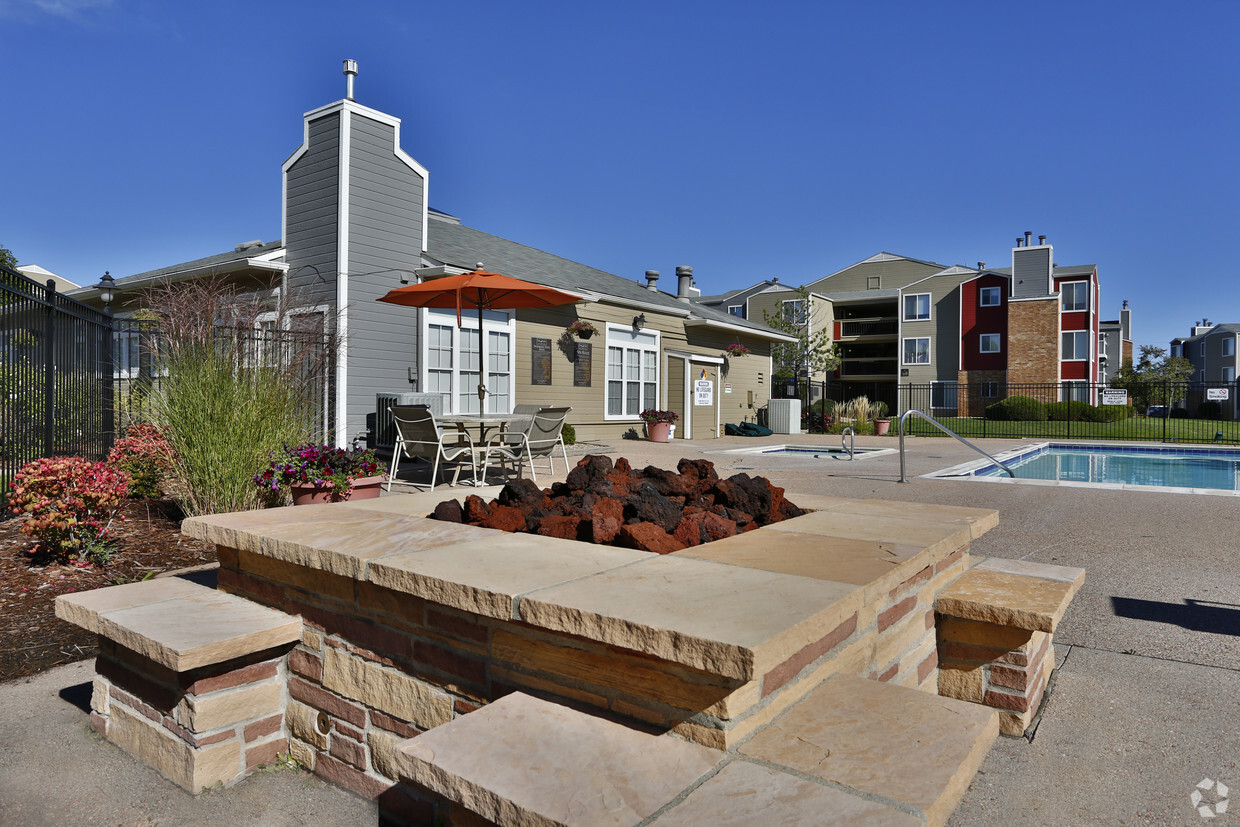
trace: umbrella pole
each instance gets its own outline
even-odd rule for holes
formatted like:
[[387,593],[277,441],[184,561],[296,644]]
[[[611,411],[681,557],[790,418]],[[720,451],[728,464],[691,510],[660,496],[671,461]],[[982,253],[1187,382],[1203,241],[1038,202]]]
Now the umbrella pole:
[[479,382],[478,387],[479,409],[479,414],[485,413],[485,401],[486,389],[483,383],[483,372],[485,364],[485,339],[483,329],[483,302],[480,301],[478,305],[479,337]]

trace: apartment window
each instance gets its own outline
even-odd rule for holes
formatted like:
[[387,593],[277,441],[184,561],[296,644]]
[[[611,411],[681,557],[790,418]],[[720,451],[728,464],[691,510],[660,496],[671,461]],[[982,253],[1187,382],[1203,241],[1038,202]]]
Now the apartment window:
[[930,294],[926,293],[921,294],[913,294],[904,296],[904,321],[930,320]]
[[1088,402],[1089,390],[1089,383],[1083,380],[1071,380],[1069,381],[1064,381],[1061,386],[1061,401],[1069,401]]
[[903,340],[903,365],[930,364],[930,337],[920,337],[918,338],[907,338]]
[[868,276],[867,279],[867,289],[875,290],[880,288],[880,276]]
[[1061,310],[1066,311],[1078,311],[1087,310],[1089,306],[1089,282],[1064,283],[1061,287]]
[[1227,337],[1222,340],[1222,356],[1233,356],[1235,353],[1235,339],[1232,337]]
[[607,330],[606,395],[606,418],[634,418],[643,410],[657,407],[657,382],[658,334],[653,332],[636,332],[624,327],[609,326]]
[[[515,322],[507,313],[492,311],[485,312],[481,334],[478,328],[477,318],[462,317],[463,328],[457,326],[455,312],[431,309],[426,312],[422,351],[425,368],[423,391],[443,396],[445,413],[479,413],[478,384],[483,384],[487,391],[484,410],[488,413],[506,413],[512,409],[512,356],[511,347],[515,334]],[[485,335],[485,359],[482,348]]]
[[1002,300],[1000,287],[982,287],[980,291],[980,306],[999,306]]
[[943,409],[956,410],[958,406],[958,383],[954,381],[931,382],[931,407],[935,409]]
[[795,325],[800,326],[804,325],[807,320],[805,301],[800,299],[796,300],[786,300],[782,302],[782,313],[785,320]]
[[1206,356],[1206,342],[1203,340],[1200,344],[1200,357],[1204,359]]
[[1171,357],[1182,357],[1183,353],[1183,349],[1181,344],[1175,344],[1171,346]]
[[728,306],[728,313],[733,316],[741,318],[745,318],[744,305],[737,305],[735,306]]
[[989,381],[991,382],[983,382],[979,383],[979,388],[980,396],[987,399],[996,398],[998,395],[998,382]]
[[982,334],[980,337],[980,353],[1001,353],[1001,334]]
[[1234,382],[1235,378],[1235,367],[1231,366],[1222,368],[1222,380],[1225,382]]
[[1062,333],[1062,360],[1089,360],[1089,335],[1087,331],[1070,331]]

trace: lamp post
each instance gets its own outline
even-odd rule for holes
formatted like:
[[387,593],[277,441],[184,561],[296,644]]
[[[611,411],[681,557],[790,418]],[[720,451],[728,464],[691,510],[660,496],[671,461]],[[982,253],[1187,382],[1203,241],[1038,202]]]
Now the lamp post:
[[106,454],[111,448],[115,438],[114,380],[114,359],[113,355],[114,323],[112,303],[115,297],[115,281],[110,275],[110,271],[106,271],[96,287],[104,304],[103,310],[106,322],[103,332],[101,351],[101,370],[103,381],[103,391],[102,410],[103,426],[101,430],[104,438],[103,453]]
[[110,271],[105,271],[104,275],[95,287],[99,292],[100,298],[104,305],[104,313],[111,316],[112,312],[111,304],[115,297],[115,280],[110,275]]

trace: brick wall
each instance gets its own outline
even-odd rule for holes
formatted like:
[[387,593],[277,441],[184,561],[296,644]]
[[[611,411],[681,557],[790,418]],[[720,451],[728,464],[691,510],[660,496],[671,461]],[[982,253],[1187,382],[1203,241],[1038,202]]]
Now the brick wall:
[[[1031,383],[1056,383],[1060,382],[1059,369],[1059,306],[1057,296],[1044,300],[1018,301],[1009,303],[1008,381],[1014,384]],[[1047,402],[1057,401],[1052,398],[1043,400]]]
[[[1006,389],[1008,373],[1006,370],[963,370],[958,372],[958,417],[984,417],[986,406],[996,403],[1006,395]],[[997,396],[991,397],[982,397],[981,383],[995,383]]]

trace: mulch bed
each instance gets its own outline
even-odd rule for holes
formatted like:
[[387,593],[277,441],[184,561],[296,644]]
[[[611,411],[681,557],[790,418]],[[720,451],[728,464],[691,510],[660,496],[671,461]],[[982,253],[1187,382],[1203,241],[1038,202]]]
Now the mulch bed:
[[180,514],[174,503],[164,500],[129,500],[124,507],[124,520],[113,524],[111,535],[116,551],[106,567],[84,569],[36,560],[29,553],[35,542],[19,530],[21,518],[0,521],[0,681],[23,677],[62,664],[95,656],[95,635],[55,617],[53,602],[57,595],[140,580],[159,573],[216,562],[214,545],[180,535]]

